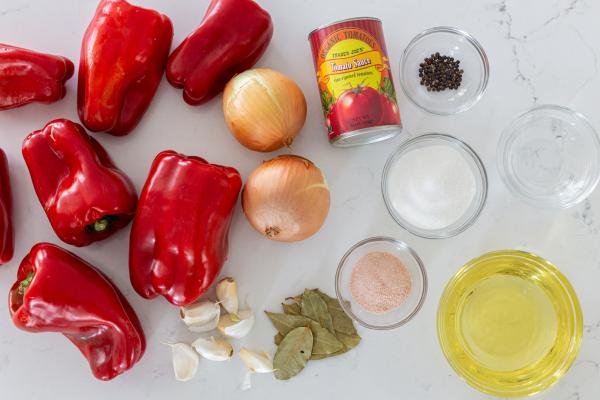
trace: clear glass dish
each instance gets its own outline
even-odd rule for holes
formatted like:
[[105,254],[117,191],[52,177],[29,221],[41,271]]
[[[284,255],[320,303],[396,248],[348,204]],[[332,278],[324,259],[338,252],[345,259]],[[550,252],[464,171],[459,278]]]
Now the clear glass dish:
[[525,201],[536,206],[566,208],[573,206],[585,199],[595,188],[600,178],[600,141],[595,130],[583,115],[565,107],[553,105],[542,105],[533,108],[520,115],[504,130],[497,149],[498,167],[500,175],[511,192]]
[[546,389],[558,381],[572,365],[580,348],[583,332],[583,320],[581,308],[575,291],[565,276],[551,263],[537,255],[517,250],[504,250],[487,253],[466,263],[448,283],[440,299],[437,317],[438,338],[443,352],[449,363],[459,376],[476,389],[501,398],[508,398],[532,395]]
[[[355,321],[366,328],[378,330],[386,330],[396,328],[405,324],[415,316],[423,305],[427,291],[427,277],[424,265],[416,252],[405,243],[389,237],[371,237],[360,242],[351,247],[342,258],[337,269],[335,287],[337,297],[347,315]],[[361,257],[372,252],[387,252],[397,257],[404,264],[411,276],[412,288],[409,295],[399,308],[394,309],[384,314],[375,314],[363,308],[353,297],[350,288],[350,280],[353,268]]]
[[[400,61],[400,81],[402,89],[410,101],[422,109],[433,114],[442,115],[452,115],[468,110],[481,99],[486,89],[489,78],[489,62],[486,54],[480,43],[468,33],[453,27],[435,27],[422,32],[413,39],[405,49]],[[464,70],[461,86],[455,90],[446,90],[439,92],[428,92],[425,86],[421,86],[418,74],[419,66],[425,58],[438,52],[442,55],[450,56],[460,61],[460,68]]]
[[[487,173],[481,160],[472,148],[462,141],[450,135],[438,133],[428,133],[413,138],[402,143],[389,157],[384,168],[382,178],[382,192],[384,201],[390,214],[399,225],[408,231],[423,238],[440,239],[454,236],[464,231],[474,223],[482,211],[486,201],[488,189]],[[438,229],[427,229],[410,222],[398,211],[390,194],[390,190],[393,184],[390,172],[395,163],[403,156],[416,149],[423,148],[429,146],[449,146],[463,156],[473,174],[475,186],[474,194],[471,202],[462,215],[451,224]]]

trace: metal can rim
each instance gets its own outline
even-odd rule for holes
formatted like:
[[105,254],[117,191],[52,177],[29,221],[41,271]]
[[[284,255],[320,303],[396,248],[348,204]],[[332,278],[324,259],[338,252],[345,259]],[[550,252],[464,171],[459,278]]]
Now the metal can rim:
[[311,35],[312,35],[318,31],[332,26],[341,23],[362,20],[382,22],[379,18],[373,17],[352,17],[354,18],[349,18],[336,21],[326,24],[320,26],[314,29],[307,35],[308,39],[310,39]]
[[[352,147],[375,143],[387,140],[403,134],[408,135],[404,128],[403,124],[401,122],[398,124],[393,124],[379,125],[343,132],[333,138],[329,137],[329,143],[337,147]],[[373,131],[390,132],[386,135],[380,135],[372,137],[361,142],[354,142],[350,144],[341,144],[338,142],[344,139],[362,136],[368,133],[375,132]]]

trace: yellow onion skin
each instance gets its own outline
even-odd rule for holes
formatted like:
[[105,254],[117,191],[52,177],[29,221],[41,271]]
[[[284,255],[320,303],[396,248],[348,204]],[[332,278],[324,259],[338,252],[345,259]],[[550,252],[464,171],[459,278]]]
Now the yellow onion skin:
[[292,242],[306,239],[318,231],[324,223],[330,207],[330,193],[325,177],[319,168],[309,160],[302,157],[291,155],[283,155],[262,163],[250,175],[244,187],[242,194],[242,207],[248,220],[255,230],[272,240],[287,242]]
[[223,98],[223,111],[228,128],[242,145],[252,150],[262,152],[270,152],[291,144],[305,123],[307,108],[306,101],[303,93],[296,83],[285,75],[270,69],[258,68],[245,71],[231,79],[225,87]]

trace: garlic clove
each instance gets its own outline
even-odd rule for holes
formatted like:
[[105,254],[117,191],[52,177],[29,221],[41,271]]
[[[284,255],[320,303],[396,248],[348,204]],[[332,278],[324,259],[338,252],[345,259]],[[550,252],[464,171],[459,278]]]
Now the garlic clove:
[[238,355],[250,372],[255,373],[270,373],[274,371],[273,366],[273,362],[270,356],[266,352],[262,351],[252,351],[245,348],[241,348]]
[[253,327],[255,317],[251,309],[247,309],[238,312],[237,319],[230,314],[221,317],[218,323],[218,329],[224,336],[232,338],[239,339],[247,335]]
[[177,381],[185,382],[191,380],[195,375],[197,371],[199,362],[199,355],[191,346],[185,343],[176,343],[172,344],[168,344],[172,350],[172,360],[175,377]]
[[225,361],[230,359],[233,354],[233,347],[228,341],[221,339],[215,339],[212,337],[207,339],[200,337],[193,342],[192,346],[202,357],[212,361]]
[[265,351],[253,351],[243,347],[239,352],[239,357],[245,365],[247,369],[246,373],[240,387],[241,390],[249,390],[252,386],[252,375],[255,373],[271,373],[274,371],[272,359]]
[[216,287],[216,296],[220,303],[226,311],[234,317],[236,317],[238,313],[238,303],[237,284],[235,280],[231,277],[227,277],[219,281]]
[[202,333],[211,331],[217,328],[217,327],[219,320],[220,315],[215,315],[214,319],[205,324],[201,325],[196,325],[196,324],[188,326],[188,328],[191,332]]
[[180,308],[180,318],[188,327],[192,332],[206,332],[216,328],[220,317],[220,307],[218,303],[208,300],[205,300],[186,306]]

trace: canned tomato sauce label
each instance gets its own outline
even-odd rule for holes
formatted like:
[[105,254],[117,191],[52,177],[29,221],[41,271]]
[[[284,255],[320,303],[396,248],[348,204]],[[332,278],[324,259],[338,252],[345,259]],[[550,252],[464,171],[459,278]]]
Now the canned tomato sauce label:
[[340,145],[353,145],[373,142],[392,137],[401,132],[400,116],[396,100],[396,96],[383,36],[381,20],[372,18],[359,18],[337,22],[317,29],[309,34],[318,85],[330,142]]

